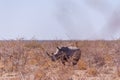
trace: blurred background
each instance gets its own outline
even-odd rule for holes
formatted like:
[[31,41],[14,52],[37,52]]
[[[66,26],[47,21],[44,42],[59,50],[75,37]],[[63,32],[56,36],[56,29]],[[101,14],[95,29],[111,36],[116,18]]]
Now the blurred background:
[[23,38],[28,40],[34,38],[40,40],[60,40],[58,39],[65,40],[111,40],[120,39],[120,0],[0,0],[0,39],[3,40],[12,39]]

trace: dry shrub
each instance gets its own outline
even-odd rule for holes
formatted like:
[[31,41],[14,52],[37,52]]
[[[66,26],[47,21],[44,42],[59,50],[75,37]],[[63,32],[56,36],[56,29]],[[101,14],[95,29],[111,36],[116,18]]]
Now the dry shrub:
[[35,73],[35,80],[41,80],[41,77],[42,79],[45,75],[46,74],[42,71],[41,70],[37,70]]
[[117,74],[120,78],[120,69],[118,72],[117,70]]
[[53,43],[53,46],[56,47],[61,46],[62,45],[62,41],[57,41],[56,39]]
[[34,65],[38,64],[38,61],[35,59],[29,59],[27,63],[27,65]]
[[97,45],[98,46],[101,48],[103,48],[107,49],[108,47],[107,43],[104,41],[99,41]]
[[91,76],[97,76],[98,72],[96,68],[89,68],[87,71],[88,75]]
[[117,65],[117,76],[120,77],[120,65]]
[[0,69],[3,69],[4,68],[4,64],[0,59]]
[[40,61],[39,68],[41,69],[45,69],[46,70],[54,66],[56,64],[50,60],[44,59],[46,60]]
[[113,61],[113,59],[112,55],[108,54],[104,55],[104,57],[105,63],[109,63]]
[[29,59],[32,58],[36,58],[37,55],[36,54],[34,50],[30,50],[27,54]]
[[0,46],[1,48],[3,44],[1,43],[3,42],[0,42]]
[[36,53],[34,49],[33,51],[32,48],[27,54],[27,59],[28,57],[27,62],[27,64],[31,65],[35,65],[39,63],[40,62],[37,60],[41,60],[39,58],[39,54]]
[[6,71],[10,72],[13,71],[14,68],[13,65],[12,61],[8,60],[7,62],[6,60],[6,64],[5,67],[4,67]]
[[39,41],[33,40],[25,44],[25,47],[34,49],[35,48],[41,48],[41,45]]
[[78,69],[82,70],[86,70],[87,69],[87,65],[85,60],[80,60],[78,63]]
[[51,66],[52,64],[50,61],[46,61],[42,66],[43,68],[47,68]]
[[94,62],[96,65],[96,67],[103,67],[101,66],[105,65],[105,61],[104,56],[99,54],[96,54],[92,57],[94,57]]

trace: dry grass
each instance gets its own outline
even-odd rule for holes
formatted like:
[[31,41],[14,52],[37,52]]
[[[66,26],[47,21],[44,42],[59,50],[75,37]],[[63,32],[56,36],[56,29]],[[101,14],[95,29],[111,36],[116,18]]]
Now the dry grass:
[[86,70],[87,69],[87,65],[85,60],[80,60],[78,63],[78,69],[81,70]]
[[98,72],[96,68],[90,68],[87,70],[88,76],[97,76]]
[[[120,50],[119,52],[120,46],[120,42],[119,40],[115,41],[39,41],[33,40],[29,41],[18,40],[14,41],[0,41],[0,80],[114,80],[119,80],[120,74],[120,68],[119,70],[120,62]],[[46,51],[50,53],[55,52],[57,46],[76,46],[81,49],[82,53],[81,59],[76,66],[70,67],[72,66],[64,66],[60,61],[54,62],[53,62],[49,59],[45,53],[46,53]]]

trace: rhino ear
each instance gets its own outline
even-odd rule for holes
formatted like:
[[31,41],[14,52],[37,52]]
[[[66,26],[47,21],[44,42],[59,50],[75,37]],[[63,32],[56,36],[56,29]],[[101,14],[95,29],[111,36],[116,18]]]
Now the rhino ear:
[[57,47],[58,50],[61,50],[59,49],[61,48]]

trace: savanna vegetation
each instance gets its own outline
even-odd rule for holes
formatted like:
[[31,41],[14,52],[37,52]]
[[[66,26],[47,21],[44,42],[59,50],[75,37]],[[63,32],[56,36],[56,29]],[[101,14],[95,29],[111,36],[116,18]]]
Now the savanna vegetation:
[[[110,41],[104,41],[100,40],[94,41],[64,41],[60,40],[48,41],[42,41],[32,40],[28,41],[22,40],[11,40],[7,41],[0,41],[0,80],[120,80],[120,40]],[[52,53],[56,51],[56,47],[58,46],[75,46],[81,49],[81,58],[79,61],[77,65],[73,66],[63,65],[59,60],[55,62],[52,62],[46,54],[46,52]]]

